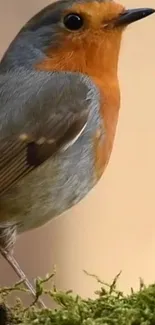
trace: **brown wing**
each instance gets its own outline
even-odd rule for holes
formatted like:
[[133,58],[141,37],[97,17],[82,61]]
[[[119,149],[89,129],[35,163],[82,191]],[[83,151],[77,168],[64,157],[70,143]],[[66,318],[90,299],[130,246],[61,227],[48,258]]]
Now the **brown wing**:
[[29,173],[55,154],[62,146],[62,149],[65,145],[69,146],[70,142],[74,141],[74,140],[85,126],[87,121],[87,115],[80,117],[70,125],[64,134],[63,122],[60,126],[59,133],[57,129],[57,135],[53,135],[52,129],[47,138],[44,134],[40,134],[40,137],[35,140],[32,140],[30,135],[22,134],[17,138],[13,139],[8,139],[4,144],[0,140],[0,195],[7,191],[17,182]]
[[7,191],[17,182],[43,163],[50,157],[57,153],[60,148],[65,148],[73,143],[81,133],[87,122],[90,108],[92,101],[88,94],[92,85],[88,84],[85,79],[76,74],[62,73],[51,73],[53,74],[37,73],[27,74],[22,71],[21,77],[18,72],[18,76],[9,74],[8,79],[4,78],[0,79],[0,195]]

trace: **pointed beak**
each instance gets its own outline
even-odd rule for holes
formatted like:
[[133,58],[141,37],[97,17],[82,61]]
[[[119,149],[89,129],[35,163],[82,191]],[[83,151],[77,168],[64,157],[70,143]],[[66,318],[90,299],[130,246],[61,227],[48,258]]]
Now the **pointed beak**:
[[123,12],[118,18],[115,23],[115,26],[125,26],[137,21],[146,17],[154,13],[155,13],[155,9],[149,8],[140,8],[138,9],[130,9]]

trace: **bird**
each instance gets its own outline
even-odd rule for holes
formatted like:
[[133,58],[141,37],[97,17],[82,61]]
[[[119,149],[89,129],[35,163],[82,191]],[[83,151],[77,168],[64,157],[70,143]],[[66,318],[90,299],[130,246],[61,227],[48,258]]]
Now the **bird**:
[[154,13],[155,9],[151,8],[142,8],[128,9],[112,0],[62,0],[52,3],[41,10],[26,23],[15,37],[2,57],[0,64],[0,252],[35,296],[35,290],[15,258],[13,252],[17,235],[24,232],[41,226],[80,202],[100,180],[108,164],[113,147],[119,114],[121,96],[118,77],[118,67],[122,36],[127,26]]

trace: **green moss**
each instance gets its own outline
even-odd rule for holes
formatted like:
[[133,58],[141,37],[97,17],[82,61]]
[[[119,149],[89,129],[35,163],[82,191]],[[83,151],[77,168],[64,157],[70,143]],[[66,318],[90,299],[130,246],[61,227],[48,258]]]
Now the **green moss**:
[[[37,299],[44,293],[48,294],[58,305],[58,309],[39,309],[35,303],[26,310],[19,299],[13,308],[9,309],[7,313],[8,317],[8,323],[0,321],[1,325],[11,324],[30,325],[109,325],[155,325],[155,284],[146,287],[142,281],[140,281],[140,288],[138,292],[131,291],[130,295],[125,295],[117,289],[117,280],[119,275],[116,277],[111,285],[104,284],[100,279],[93,275],[101,285],[101,289],[96,294],[96,299],[83,299],[82,297],[73,295],[72,292],[65,292],[57,291],[54,285],[52,290],[48,291],[44,289],[44,282],[47,282],[53,275],[43,280],[37,278],[36,285],[36,289]],[[6,304],[10,292],[14,290],[24,290],[21,284],[17,284],[11,288],[4,288],[0,289],[0,295],[1,301],[5,304],[5,308],[1,308],[1,313],[5,316]]]

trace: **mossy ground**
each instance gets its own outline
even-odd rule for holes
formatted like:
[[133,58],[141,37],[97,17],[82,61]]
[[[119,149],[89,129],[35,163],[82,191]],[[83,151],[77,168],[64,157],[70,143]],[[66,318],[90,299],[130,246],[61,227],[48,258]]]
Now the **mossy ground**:
[[18,300],[14,307],[7,309],[7,303],[8,295],[14,290],[24,290],[20,283],[11,288],[1,288],[0,291],[1,306],[0,311],[0,325],[11,325],[15,324],[26,325],[104,325],[155,325],[155,284],[146,287],[141,279],[139,291],[135,292],[131,289],[131,293],[127,295],[124,294],[117,289],[117,284],[118,276],[116,277],[111,285],[104,284],[101,280],[94,276],[101,286],[100,290],[96,292],[96,298],[92,299],[83,299],[82,297],[74,295],[71,291],[65,292],[58,291],[53,285],[51,290],[48,291],[44,289],[44,283],[54,276],[52,274],[51,276],[47,276],[45,280],[37,279],[36,282],[36,290],[37,296],[36,301],[44,292],[49,295],[51,299],[55,301],[58,305],[58,309],[39,309],[36,303],[26,309],[22,304],[22,302]]

